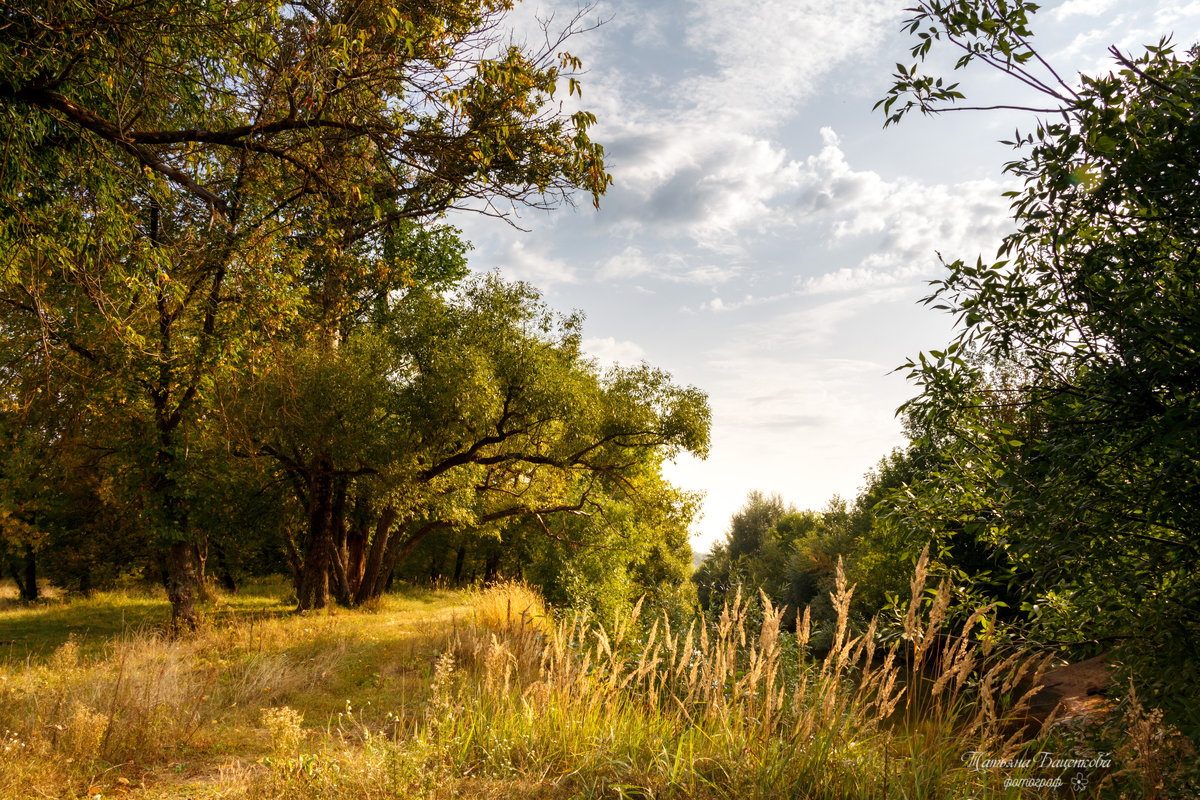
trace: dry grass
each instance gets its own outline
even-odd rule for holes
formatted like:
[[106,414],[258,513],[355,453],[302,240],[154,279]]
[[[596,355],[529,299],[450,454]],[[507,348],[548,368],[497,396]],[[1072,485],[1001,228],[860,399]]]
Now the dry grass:
[[467,626],[454,628],[447,643],[458,664],[481,676],[485,681],[509,688],[515,679],[522,684],[535,679],[539,672],[545,642],[557,628],[538,592],[524,583],[511,581],[472,591],[467,594],[470,611]]
[[[1146,709],[1140,702],[1135,688],[1131,684],[1129,696],[1121,726],[1128,732],[1128,738],[1118,748],[1117,759],[1122,765],[1121,769],[1106,777],[1105,784],[1116,788],[1125,787],[1133,791],[1121,792],[1122,797],[1138,797],[1147,800],[1183,796],[1191,797],[1200,796],[1200,762],[1192,742],[1175,728],[1164,724],[1162,711]],[[1176,788],[1191,783],[1187,795],[1180,795]]]
[[[940,586],[931,603],[912,602],[902,641],[883,650],[873,626],[854,631],[848,613],[852,589],[840,578],[833,599],[838,616],[827,657],[809,656],[807,613],[795,633],[781,630],[782,610],[740,596],[715,619],[696,618],[680,628],[667,617],[643,620],[640,608],[604,627],[578,615],[554,620],[535,592],[518,583],[462,594],[439,593],[387,598],[372,612],[274,616],[217,607],[206,630],[182,641],[137,631],[97,643],[71,638],[49,654],[0,669],[0,798],[35,797],[218,798],[344,800],[405,797],[680,798],[1018,798],[1042,792],[1003,784],[1006,778],[1041,774],[1035,769],[969,769],[964,752],[1005,759],[1021,753],[1019,726],[1028,697],[1017,689],[1021,676],[1035,675],[1045,660],[993,651],[987,639],[975,635],[989,614],[984,608],[951,636],[944,628],[950,590]],[[1115,796],[1137,786],[1167,798],[1175,760],[1187,754],[1154,715],[1138,708],[1117,767],[1105,781]],[[925,596],[924,561],[911,587],[914,599]]]
[[[471,774],[537,774],[589,797],[631,793],[641,796],[957,797],[994,790],[995,776],[962,770],[962,754],[973,749],[1009,759],[1020,744],[1012,722],[1023,718],[1028,696],[1005,700],[1022,675],[1039,670],[1043,662],[1022,656],[990,660],[988,644],[973,645],[970,634],[987,612],[974,615],[956,637],[957,644],[925,669],[933,683],[916,728],[892,725],[907,702],[906,676],[925,666],[946,611],[949,591],[943,587],[927,612],[915,601],[906,626],[909,647],[878,652],[874,624],[855,634],[848,621],[852,590],[840,574],[833,604],[838,614],[831,650],[823,660],[812,661],[805,646],[810,633],[806,612],[794,637],[780,630],[783,612],[761,596],[761,625],[750,630],[751,604],[739,595],[711,625],[699,617],[683,630],[673,630],[666,616],[641,625],[638,608],[610,629],[592,625],[585,617],[572,617],[549,630],[534,670],[526,630],[512,640],[492,634],[486,659],[473,661],[478,674],[465,682],[459,708],[438,733],[455,739],[455,772]],[[924,596],[924,560],[913,585],[913,598]],[[964,686],[972,675],[980,688],[967,699]]]
[[[388,597],[372,613],[288,614],[278,601],[253,595],[220,599],[205,609],[207,623],[197,635],[173,640],[158,632],[166,626],[141,627],[146,615],[130,615],[138,626],[112,636],[108,627],[90,636],[88,621],[110,601],[113,608],[156,608],[165,620],[170,610],[156,598],[112,596],[10,609],[0,620],[0,638],[21,636],[27,646],[24,655],[10,647],[7,664],[0,662],[0,733],[16,742],[0,761],[0,797],[91,797],[115,793],[130,797],[243,796],[264,779],[264,760],[278,750],[281,708],[294,708],[299,720],[293,736],[297,749],[325,735],[328,724],[347,706],[398,709],[406,719],[421,716],[428,689],[432,651],[447,637],[452,618],[468,611],[460,596],[425,592],[409,597]],[[62,630],[69,632],[65,641],[47,652]],[[38,618],[47,618],[50,633],[42,636]]]
[[202,666],[195,644],[174,642],[157,635],[133,634],[112,642],[99,664],[81,662],[79,644],[73,639],[59,647],[43,665],[30,665],[3,680],[4,694],[0,709],[4,726],[26,741],[39,743],[78,761],[101,758],[114,764],[158,748],[165,742],[175,747],[190,745],[202,724],[204,713],[217,686],[215,670]]
[[471,620],[474,627],[506,636],[521,636],[528,630],[544,634],[553,629],[554,623],[547,611],[544,599],[537,590],[522,582],[516,581],[507,581],[471,591],[466,595],[471,611]]

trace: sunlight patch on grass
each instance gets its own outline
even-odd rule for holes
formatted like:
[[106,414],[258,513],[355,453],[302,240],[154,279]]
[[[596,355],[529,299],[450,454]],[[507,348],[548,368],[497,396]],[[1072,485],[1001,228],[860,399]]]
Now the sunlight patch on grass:
[[[848,616],[850,590],[843,582],[833,598],[839,617],[828,656],[816,660],[805,647],[808,631],[782,631],[782,610],[739,598],[717,618],[642,618],[640,607],[602,628],[580,614],[553,617],[530,588],[516,583],[463,592],[409,592],[383,598],[368,610],[285,613],[286,588],[219,598],[205,606],[205,623],[197,634],[170,640],[159,627],[125,628],[109,635],[71,630],[93,613],[118,619],[122,609],[159,609],[156,598],[114,594],[6,611],[35,631],[39,647],[26,658],[0,664],[1,796],[260,799],[267,800],[370,800],[399,797],[680,798],[1016,798],[1036,795],[1002,785],[1014,773],[965,770],[961,754],[974,748],[1002,758],[1025,747],[1011,725],[1023,706],[1014,673],[1037,671],[1040,659],[1001,657],[960,629],[947,639],[941,623],[943,588],[931,605],[914,604],[902,644],[882,648],[872,627],[855,629]],[[1186,745],[1145,714],[1133,726],[1142,738],[1126,746],[1126,772],[1158,781],[1173,766],[1147,757],[1144,742],[1171,740],[1181,753]],[[909,674],[925,675],[921,691],[910,696],[905,686]],[[1059,733],[1030,747],[1067,746]],[[919,575],[913,597],[926,597]]]

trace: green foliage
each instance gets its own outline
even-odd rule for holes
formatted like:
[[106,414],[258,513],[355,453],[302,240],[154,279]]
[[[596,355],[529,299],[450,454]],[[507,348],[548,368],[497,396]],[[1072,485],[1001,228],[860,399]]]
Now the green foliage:
[[[220,448],[211,439],[220,386],[270,365],[281,346],[332,344],[406,287],[446,288],[465,274],[464,246],[454,230],[425,225],[453,206],[496,208],[503,203],[550,207],[578,187],[598,199],[608,184],[602,149],[587,136],[594,117],[583,110],[569,115],[551,102],[560,81],[577,94],[579,60],[558,48],[580,27],[578,18],[542,49],[497,46],[492,34],[514,3],[485,0],[407,4],[250,1],[232,2],[97,4],[53,0],[5,6],[0,32],[0,121],[8,135],[0,162],[0,321],[5,334],[0,375],[5,413],[26,414],[41,392],[72,414],[73,443],[105,454],[128,522],[148,534],[166,560],[176,611],[192,626],[190,549],[204,538],[190,516],[210,463],[196,454]],[[47,441],[59,450],[62,421],[43,415]],[[285,357],[301,365],[304,352]]]
[[[690,553],[685,539],[695,502],[666,484],[658,473],[663,459],[685,450],[702,455],[707,445],[709,413],[705,396],[691,387],[676,387],[665,372],[645,366],[602,373],[579,349],[581,318],[553,314],[533,288],[489,275],[465,282],[454,297],[419,287],[397,296],[333,347],[319,341],[282,351],[270,369],[230,387],[223,405],[232,438],[268,475],[277,474],[297,488],[291,517],[308,528],[296,572],[323,557],[316,542],[325,535],[339,552],[330,562],[335,584],[347,573],[340,602],[361,602],[379,593],[394,567],[413,554],[400,575],[492,580],[502,573],[528,572],[558,600],[624,605],[645,591],[683,582]],[[376,548],[382,555],[378,568],[369,564]],[[632,583],[639,576],[651,581],[641,590]]]
[[728,553],[732,560],[758,551],[766,544],[769,532],[784,513],[783,499],[777,494],[767,497],[756,491],[752,491],[747,498],[746,504],[731,518],[728,540]]
[[758,553],[762,548],[773,543],[773,527],[786,511],[782,498],[777,495],[765,496],[760,492],[752,491],[741,509],[732,516],[725,542],[715,544],[707,557],[697,570],[694,579],[702,606],[706,608],[719,608],[726,599],[733,596],[739,585],[761,586],[769,577]]
[[677,613],[694,609],[694,595],[690,590],[692,551],[687,538],[698,506],[697,498],[675,489],[660,476],[656,467],[648,467],[632,478],[630,490],[606,501],[602,515],[561,517],[551,536],[526,526],[543,544],[545,552],[525,562],[524,574],[542,589],[548,601],[559,606],[591,610],[597,620],[606,624],[641,600],[647,609]]
[[839,560],[851,558],[855,548],[854,524],[857,517],[840,498],[834,497],[822,512],[800,511],[786,506],[778,495],[766,496],[756,491],[749,494],[745,505],[733,516],[725,543],[716,545],[696,572],[694,578],[702,606],[713,611],[742,593],[760,588],[774,604],[784,609],[784,624],[793,627],[803,609],[811,606],[812,619],[819,623],[831,622],[836,615],[830,601]]
[[[132,175],[146,169],[160,194],[182,191],[233,224],[253,213],[236,190],[243,183],[282,202],[277,210],[354,220],[342,243],[352,243],[383,221],[434,215],[467,197],[528,199],[581,186],[598,196],[606,186],[601,149],[587,138],[590,114],[568,116],[547,110],[560,80],[577,90],[579,61],[566,52],[497,48],[490,34],[515,3],[472,0],[395,7],[387,4],[298,3],[260,0],[179,4],[155,2],[101,8],[68,0],[10,6],[0,44],[3,114],[27,134],[6,149],[8,188],[48,197],[52,187],[37,184],[44,173],[63,179],[77,148],[96,147],[111,154],[116,166]],[[96,165],[87,174],[113,176]]]
[[461,584],[492,583],[504,576],[517,577],[535,587],[556,607],[586,610],[601,624],[608,624],[640,601],[644,608],[680,615],[695,609],[695,594],[690,581],[692,559],[688,528],[695,514],[696,499],[671,487],[652,469],[630,476],[631,490],[619,496],[594,494],[596,505],[586,514],[569,513],[552,516],[517,518],[507,524],[434,533],[420,545],[396,574],[413,583],[431,580]]
[[911,111],[918,110],[924,115],[956,110],[979,110],[959,103],[966,98],[956,84],[922,71],[921,66],[939,41],[957,50],[956,71],[978,63],[1012,76],[1042,96],[1039,100],[1052,102],[1049,107],[1038,108],[1022,104],[998,104],[987,108],[1053,112],[1060,110],[1056,103],[1069,103],[1075,92],[1030,44],[1033,34],[1029,26],[1030,17],[1040,8],[1037,4],[1023,0],[923,0],[907,10],[913,14],[904,24],[904,30],[918,39],[909,52],[919,62],[908,66],[897,64],[894,83],[885,97],[874,105],[887,115],[885,126],[897,123]]
[[[1180,57],[1165,39],[1135,58],[1112,48],[1113,72],[1082,77],[1076,89],[1062,82],[1029,44],[1028,4],[920,3],[909,29],[924,36],[913,53],[923,59],[933,40],[946,39],[966,52],[958,67],[980,60],[1038,89],[1055,113],[1010,142],[1020,155],[1005,168],[1024,182],[1011,196],[1017,231],[1005,240],[996,263],[954,261],[927,302],[957,316],[961,331],[953,343],[907,364],[922,393],[905,408],[937,460],[936,468],[912,489],[904,513],[921,524],[957,528],[1001,554],[1021,581],[1027,617],[1049,641],[1117,647],[1118,658],[1150,688],[1154,699],[1197,736],[1200,732],[1194,697],[1200,686],[1200,540],[1200,394],[1200,314],[1200,263],[1194,246],[1198,205],[1196,100],[1200,71],[1195,52]],[[909,108],[932,110],[938,102],[957,99],[904,72],[884,103],[895,121]]]

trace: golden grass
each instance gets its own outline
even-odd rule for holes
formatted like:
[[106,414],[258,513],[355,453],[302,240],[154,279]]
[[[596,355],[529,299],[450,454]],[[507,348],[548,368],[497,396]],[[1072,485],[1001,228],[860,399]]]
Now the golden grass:
[[[1045,659],[994,651],[988,639],[974,636],[988,617],[984,608],[951,636],[944,630],[950,590],[940,586],[931,604],[912,602],[902,641],[882,649],[873,624],[856,631],[848,619],[852,591],[840,576],[832,601],[838,614],[828,655],[814,660],[805,645],[811,632],[806,612],[795,633],[780,629],[784,610],[740,596],[715,619],[697,617],[680,627],[667,616],[643,620],[641,607],[603,627],[578,614],[555,619],[535,591],[517,582],[465,593],[434,592],[384,598],[373,611],[277,616],[240,608],[228,598],[208,610],[209,624],[195,636],[172,640],[150,631],[132,631],[98,642],[70,637],[51,652],[0,668],[0,797],[247,798],[251,800],[370,800],[395,797],[982,798],[1042,796],[1003,783],[1030,770],[969,770],[962,755],[973,750],[997,759],[1020,753],[1023,705],[1018,678],[1038,673]],[[1155,744],[1163,741],[1162,721],[1139,709],[1119,768],[1108,780],[1111,787],[1138,785],[1168,797],[1172,764]],[[925,560],[911,587],[914,599],[925,596]]]
[[[1040,668],[1029,657],[998,661],[983,671],[981,697],[968,705],[963,696],[965,678],[987,658],[987,645],[974,646],[968,636],[983,614],[973,616],[948,654],[938,659],[920,730],[902,730],[889,724],[906,698],[904,667],[921,666],[944,618],[946,593],[940,592],[926,615],[915,601],[908,622],[909,658],[897,647],[878,654],[874,624],[856,635],[848,623],[852,591],[840,573],[833,603],[838,615],[830,653],[819,662],[808,657],[809,618],[805,612],[795,638],[780,630],[783,612],[761,596],[761,625],[750,630],[751,605],[739,594],[711,625],[699,617],[683,630],[673,630],[667,616],[639,625],[640,606],[607,630],[578,615],[564,620],[547,634],[536,669],[531,670],[523,630],[515,641],[493,636],[479,676],[465,681],[457,710],[446,718],[438,734],[456,741],[456,771],[472,774],[537,774],[590,796],[617,791],[645,796],[912,796],[957,797],[959,792],[987,792],[993,777],[961,770],[961,753],[976,749],[1007,758],[1015,752],[1018,736],[1004,732],[1023,716],[1027,695],[1010,704],[1003,700],[1021,674]],[[913,597],[923,596],[923,568],[914,582]]]
[[[109,595],[10,610],[0,617],[0,638],[23,636],[24,654],[10,647],[7,663],[0,661],[0,733],[18,743],[0,761],[0,797],[94,797],[93,788],[130,797],[243,796],[267,774],[262,761],[275,751],[271,709],[293,708],[304,720],[296,744],[317,739],[347,703],[371,709],[395,708],[394,716],[420,716],[428,690],[433,651],[448,639],[452,618],[468,612],[463,598],[444,591],[384,598],[370,613],[284,614],[278,598],[222,597],[205,608],[206,625],[194,636],[171,640],[141,614],[130,614],[133,625],[115,634],[107,623],[99,634],[89,633],[89,621],[99,609],[108,620],[119,609],[154,607],[165,621],[170,609],[153,597]],[[47,618],[50,635],[41,635],[38,617]],[[59,638],[66,631],[65,641],[49,651],[45,646]]]
[[519,634],[527,629],[542,633],[548,633],[554,626],[540,592],[521,581],[506,581],[483,588],[472,590],[467,596],[471,611],[471,620],[475,627],[504,635]]

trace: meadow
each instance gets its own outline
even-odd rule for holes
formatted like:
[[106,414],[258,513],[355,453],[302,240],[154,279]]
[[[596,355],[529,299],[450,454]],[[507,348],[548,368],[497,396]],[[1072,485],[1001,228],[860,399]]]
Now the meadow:
[[[780,630],[783,613],[764,598],[737,598],[713,619],[651,614],[639,606],[611,621],[547,610],[537,594],[518,582],[464,591],[417,589],[386,595],[368,609],[295,614],[283,583],[266,582],[210,600],[199,632],[173,639],[165,634],[170,604],[152,592],[99,593],[89,598],[52,598],[31,607],[0,598],[0,797],[7,798],[452,798],[965,798],[1014,798],[1044,796],[1168,796],[1186,745],[1135,704],[1122,710],[1128,737],[1106,740],[1070,722],[1035,731],[1026,713],[1030,681],[1050,662],[1019,652],[1004,652],[977,635],[988,615],[981,611],[950,637],[943,624],[947,593],[913,606],[901,635],[889,645],[873,626],[857,632],[847,620],[851,589],[842,582],[833,598],[839,616],[826,655],[812,654],[807,614],[794,632]],[[1042,751],[1096,761],[1091,767],[1044,767],[1035,756]],[[924,595],[919,573],[913,596]]]

